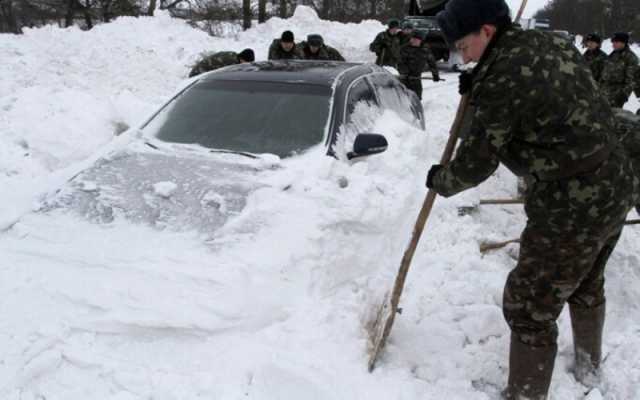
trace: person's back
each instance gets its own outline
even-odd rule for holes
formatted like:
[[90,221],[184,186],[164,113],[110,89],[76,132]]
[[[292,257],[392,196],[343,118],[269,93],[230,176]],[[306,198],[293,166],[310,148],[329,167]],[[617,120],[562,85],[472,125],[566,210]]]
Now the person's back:
[[317,60],[340,61],[346,61],[342,56],[337,49],[323,44],[317,47],[317,50],[314,52],[308,42],[304,41],[296,45],[301,51],[303,55],[305,60]]
[[[472,92],[479,93],[484,88],[488,88],[478,105],[478,118],[482,121],[483,112],[502,116],[505,120],[486,122],[499,132],[508,128],[515,136],[508,147],[500,149],[499,154],[502,162],[518,175],[529,175],[542,180],[554,179],[569,176],[589,158],[603,158],[612,145],[614,120],[609,106],[599,93],[596,83],[592,80],[590,71],[581,59],[581,55],[569,41],[540,31],[513,28],[506,31],[497,41],[495,47],[481,65],[474,80],[479,87]],[[497,137],[492,139],[497,141],[505,138]],[[495,97],[487,99],[489,93]]]
[[203,56],[191,69],[188,77],[193,77],[203,73],[224,67],[230,65],[237,64],[240,62],[238,58],[238,53],[231,51],[224,51],[220,52],[212,53]]

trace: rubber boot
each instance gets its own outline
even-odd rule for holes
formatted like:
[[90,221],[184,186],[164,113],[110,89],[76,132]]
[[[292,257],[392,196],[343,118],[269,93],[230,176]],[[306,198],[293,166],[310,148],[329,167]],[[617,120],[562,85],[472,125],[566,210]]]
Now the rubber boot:
[[508,386],[503,392],[503,398],[507,400],[546,400],[552,376],[557,349],[557,345],[542,347],[534,347],[523,343],[512,333],[511,338],[509,362],[509,371]]
[[593,308],[588,308],[570,304],[570,312],[573,335],[575,355],[575,368],[574,373],[576,380],[587,386],[593,386],[596,382],[599,368],[601,360],[602,338],[605,316],[605,303]]

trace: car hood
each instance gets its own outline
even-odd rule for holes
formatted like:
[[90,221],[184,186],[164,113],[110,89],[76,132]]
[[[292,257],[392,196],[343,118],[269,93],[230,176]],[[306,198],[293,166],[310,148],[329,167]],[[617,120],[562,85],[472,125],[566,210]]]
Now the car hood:
[[160,229],[185,230],[195,230],[211,233],[224,225],[229,218],[240,213],[245,206],[247,197],[254,191],[267,185],[260,182],[260,173],[266,169],[277,168],[236,154],[211,154],[202,151],[191,154],[187,152],[175,153],[159,150],[133,150],[129,149],[101,159],[69,181],[68,185],[46,204],[45,209],[65,209],[79,214],[95,222],[109,223],[118,218],[124,218],[139,223],[144,223]]

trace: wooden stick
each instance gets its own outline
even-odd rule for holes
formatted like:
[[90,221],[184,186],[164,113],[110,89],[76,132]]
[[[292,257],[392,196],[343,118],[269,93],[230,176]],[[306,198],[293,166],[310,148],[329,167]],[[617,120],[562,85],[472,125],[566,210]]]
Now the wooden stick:
[[[513,239],[501,242],[481,242],[479,246],[481,251],[479,252],[484,253],[488,251],[502,248],[506,246],[511,243],[520,243],[520,238],[516,239]],[[640,219],[629,220],[625,221],[624,225],[636,225],[640,224]]]
[[516,204],[523,204],[525,200],[521,199],[484,199],[479,201],[479,205],[497,205]]

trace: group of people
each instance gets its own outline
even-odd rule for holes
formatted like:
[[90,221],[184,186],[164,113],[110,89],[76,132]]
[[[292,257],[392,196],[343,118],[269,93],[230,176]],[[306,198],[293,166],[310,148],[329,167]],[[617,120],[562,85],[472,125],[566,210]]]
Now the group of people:
[[505,0],[450,0],[437,16],[437,20],[449,43],[460,50],[464,63],[477,62],[472,72],[460,74],[459,92],[469,100],[471,118],[453,160],[446,165],[435,164],[428,170],[426,186],[447,198],[477,185],[492,175],[500,163],[529,183],[524,198],[527,222],[521,236],[518,263],[508,275],[504,289],[502,307],[505,319],[511,330],[508,379],[502,398],[543,400],[547,398],[557,353],[558,317],[567,303],[570,314],[575,360],[572,370],[577,381],[589,388],[597,385],[602,358],[603,329],[606,316],[605,267],[621,235],[626,216],[640,200],[640,117],[618,108],[626,102],[637,78],[637,60],[628,47],[628,34],[617,34],[613,36],[614,50],[608,57],[597,53],[598,36],[591,35],[587,41],[590,50],[584,57],[572,43],[551,33],[522,29],[513,23]]
[[[332,47],[325,44],[323,37],[319,34],[309,34],[304,42],[295,43],[294,33],[288,30],[283,32],[279,39],[274,39],[269,49],[268,60],[314,60],[345,61],[339,51]],[[255,55],[253,49],[247,48],[239,53],[228,51],[217,52],[203,56],[191,69],[189,77],[196,76],[203,73],[234,64],[249,63],[255,61]]]
[[585,36],[584,43],[587,48],[584,54],[586,60],[596,81],[612,107],[622,108],[633,91],[640,100],[640,68],[638,58],[629,46],[629,34],[625,32],[614,33],[611,39],[613,50],[608,56],[601,48],[602,40],[600,36],[594,33]]
[[388,22],[386,30],[379,33],[369,47],[370,51],[376,53],[376,65],[395,67],[398,71],[400,80],[405,86],[416,93],[418,97],[422,100],[422,73],[427,66],[435,82],[440,80],[439,74],[434,56],[425,40],[425,33],[414,29],[413,24],[406,22],[401,29],[399,20],[393,19]]

